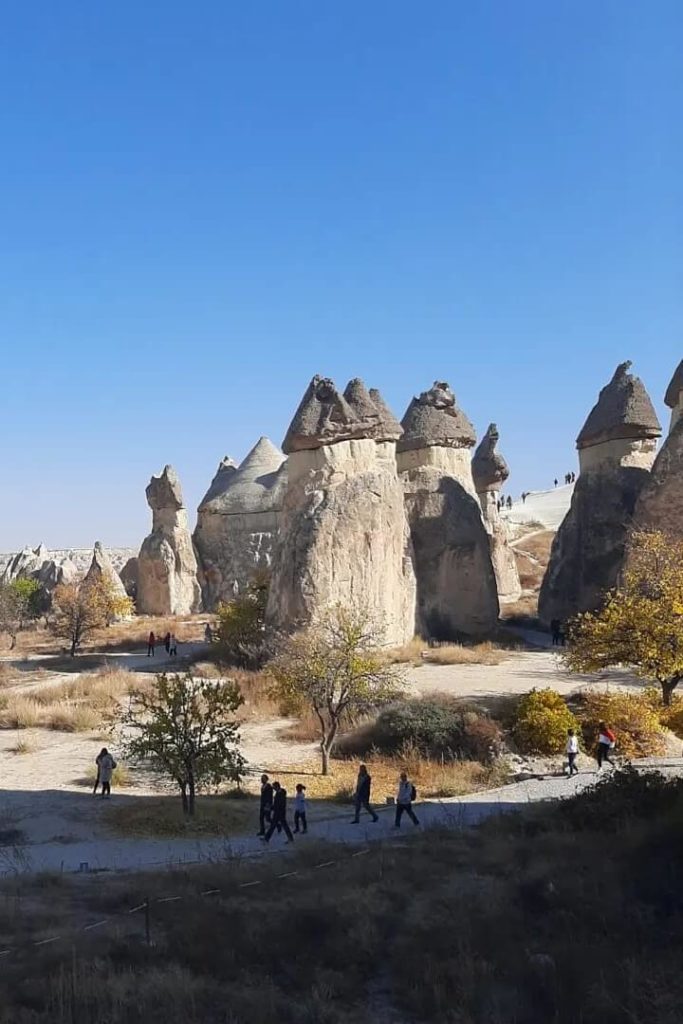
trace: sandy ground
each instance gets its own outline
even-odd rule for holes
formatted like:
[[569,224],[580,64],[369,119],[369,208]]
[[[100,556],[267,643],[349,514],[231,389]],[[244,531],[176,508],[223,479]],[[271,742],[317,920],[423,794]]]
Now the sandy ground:
[[[32,729],[0,731],[0,765],[2,784],[0,803],[0,872],[42,868],[76,870],[82,862],[99,867],[123,867],[218,855],[226,849],[226,841],[185,839],[169,840],[117,839],[107,829],[108,802],[91,797],[95,756],[104,743],[116,753],[116,741],[101,735],[73,734]],[[564,672],[556,654],[546,648],[528,652],[512,652],[500,665],[448,666],[425,665],[405,670],[407,690],[416,694],[443,692],[493,705],[495,698],[548,686],[567,694],[588,684],[602,686],[642,686],[640,682],[625,673],[612,673],[599,677],[578,677]],[[247,785],[253,789],[262,770],[275,771],[309,763],[316,755],[316,744],[302,744],[280,738],[287,719],[243,724],[241,748],[251,770]],[[454,813],[453,806],[476,804],[478,808],[540,797],[527,788],[506,787],[500,794],[478,794],[467,800],[428,805],[427,819],[436,822]],[[143,771],[131,770],[131,785],[117,795],[119,800],[143,797],[164,792],[153,777]],[[331,809],[316,832],[334,840],[348,841],[347,811]],[[159,657],[153,663],[144,656],[117,654],[108,659],[119,667],[142,672],[169,667],[173,663]],[[68,673],[32,677],[19,688],[25,693],[64,681]],[[19,738],[35,745],[36,751],[24,754],[11,753]],[[257,849],[244,838],[229,843],[230,848],[242,852]],[[546,636],[529,634],[528,639],[546,645]],[[196,644],[196,653],[201,653],[202,644]]]

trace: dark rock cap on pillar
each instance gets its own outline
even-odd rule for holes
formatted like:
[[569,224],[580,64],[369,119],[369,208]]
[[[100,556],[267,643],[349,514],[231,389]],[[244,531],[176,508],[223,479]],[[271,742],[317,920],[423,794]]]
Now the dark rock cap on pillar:
[[631,362],[627,361],[618,366],[611,381],[601,390],[597,402],[591,411],[577,439],[576,446],[580,449],[616,439],[653,439],[661,436],[661,427],[649,396],[640,378],[630,373]]
[[495,423],[491,423],[475,452],[472,463],[473,478],[476,490],[479,492],[502,485],[509,476],[509,468],[503,456],[495,450],[499,439],[499,433]]
[[398,452],[434,446],[458,448],[472,448],[476,442],[476,434],[472,424],[466,415],[458,406],[453,392],[447,382],[434,382],[432,388],[413,398],[402,420],[403,436],[398,443]]

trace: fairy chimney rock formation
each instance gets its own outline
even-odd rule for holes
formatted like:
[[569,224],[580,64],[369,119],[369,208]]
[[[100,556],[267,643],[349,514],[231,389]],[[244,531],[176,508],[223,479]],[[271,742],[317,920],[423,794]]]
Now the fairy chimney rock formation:
[[[121,579],[114,568],[106,551],[100,541],[95,541],[92,560],[88,571],[84,577],[81,586],[86,589],[99,585],[103,585],[112,597],[125,599],[127,595]],[[119,620],[131,617],[122,615],[115,618]]]
[[188,525],[188,520],[179,479],[173,467],[167,465],[159,477],[152,477],[146,489],[146,497],[152,513],[152,531],[142,543],[137,562],[137,609],[140,614],[157,615],[188,615],[200,609],[201,595],[197,577],[197,564]]
[[200,563],[200,578],[205,608],[212,609],[221,601],[228,601],[245,590],[256,569],[270,568],[286,480],[285,456],[267,437],[261,437],[238,468],[231,459],[223,459],[210,487],[199,506],[194,540]]
[[539,599],[539,615],[546,624],[554,619],[565,620],[578,612],[598,607],[606,591],[615,586],[624,560],[626,542],[639,496],[649,480],[661,428],[650,399],[640,379],[629,372],[631,363],[626,361],[618,366],[612,379],[602,390],[577,439],[580,469],[570,508],[554,540]]
[[485,635],[495,627],[499,611],[497,589],[487,534],[473,482],[470,451],[476,441],[474,427],[457,404],[452,390],[446,382],[435,382],[432,388],[413,398],[402,421],[403,435],[397,445],[397,463],[404,490],[406,511],[411,532],[417,588],[417,626],[424,636],[442,640]]
[[683,360],[677,367],[665,396],[665,403],[672,411],[669,433],[654,462],[649,478],[640,494],[634,515],[633,529],[640,531],[660,531],[678,539],[683,539],[683,415]]
[[415,624],[414,585],[409,538],[403,503],[403,494],[396,467],[396,440],[402,429],[376,390],[368,391],[362,381],[354,378],[340,394],[332,380],[314,376],[289,426],[282,448],[288,454],[286,486],[268,604],[268,619],[282,630],[315,620],[337,604],[362,609],[383,632],[386,644],[400,644],[413,637]]
[[471,462],[474,484],[480,501],[484,523],[489,539],[492,560],[500,601],[507,602],[517,600],[521,594],[521,586],[514,552],[510,545],[507,525],[500,515],[498,505],[501,487],[509,476],[509,469],[505,460],[497,450],[499,434],[496,424],[491,423]]

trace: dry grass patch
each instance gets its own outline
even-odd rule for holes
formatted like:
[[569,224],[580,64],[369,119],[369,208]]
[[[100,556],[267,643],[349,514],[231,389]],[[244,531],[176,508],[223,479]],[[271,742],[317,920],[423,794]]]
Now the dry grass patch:
[[21,729],[37,727],[41,724],[42,714],[42,708],[35,699],[19,696],[4,698],[0,703],[0,729]]
[[414,665],[421,664],[423,659],[423,652],[428,649],[428,643],[419,636],[415,636],[407,643],[401,646],[388,649],[382,653],[383,661],[387,664],[410,664]]
[[81,705],[60,705],[46,708],[41,724],[54,731],[73,732],[90,732],[96,729],[101,723],[101,716],[96,709]]
[[507,658],[509,653],[492,642],[488,641],[470,646],[455,644],[445,644],[428,648],[423,657],[423,661],[430,664],[447,665],[497,665]]
[[35,740],[26,738],[16,740],[15,745],[9,748],[10,752],[16,755],[22,755],[31,754],[37,752],[39,748]]
[[[179,796],[168,796],[137,798],[124,797],[119,803],[114,799],[108,807],[105,822],[110,829],[120,835],[135,837],[220,836],[229,836],[253,831],[258,821],[258,798],[249,796],[238,790],[239,795],[198,796],[194,818],[184,818]],[[116,788],[115,778],[111,784],[114,792]]]

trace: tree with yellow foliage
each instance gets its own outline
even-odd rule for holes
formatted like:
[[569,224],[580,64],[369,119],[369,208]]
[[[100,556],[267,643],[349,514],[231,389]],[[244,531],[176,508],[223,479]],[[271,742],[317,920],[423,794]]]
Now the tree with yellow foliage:
[[381,632],[370,624],[367,616],[362,611],[336,606],[323,620],[288,638],[267,671],[273,682],[272,693],[286,711],[295,713],[311,709],[319,722],[322,775],[329,773],[329,761],[343,719],[368,712],[396,698],[400,692],[400,677],[397,670],[386,662],[380,649]]
[[591,672],[615,666],[629,667],[643,678],[657,682],[661,688],[663,703],[668,706],[674,690],[683,677],[683,542],[659,532],[635,534],[621,581],[617,588],[607,594],[603,606],[597,611],[580,614],[569,623],[568,632],[569,644],[564,657],[569,670],[579,672]]

